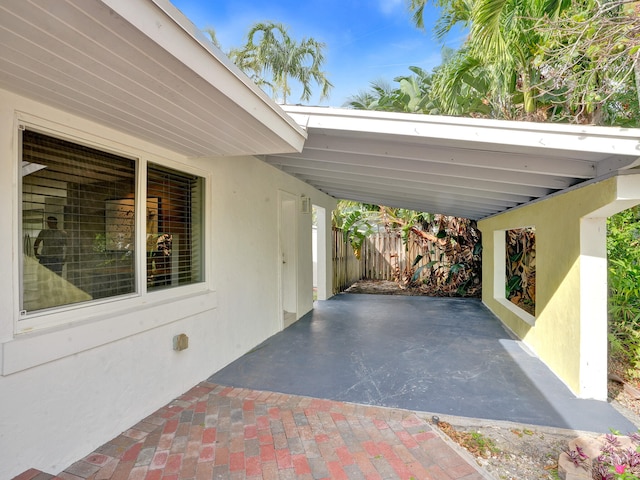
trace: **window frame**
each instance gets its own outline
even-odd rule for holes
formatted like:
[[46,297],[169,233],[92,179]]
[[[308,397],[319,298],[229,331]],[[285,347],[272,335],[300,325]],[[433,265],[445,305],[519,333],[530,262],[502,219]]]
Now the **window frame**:
[[493,269],[494,274],[493,295],[494,300],[511,312],[519,319],[531,326],[535,326],[537,317],[530,314],[507,299],[505,294],[506,276],[506,232],[510,230],[524,228],[535,228],[535,224],[495,230],[493,233],[493,249],[494,253],[493,258]]
[[[159,154],[155,152],[159,147],[145,148],[144,142],[129,136],[126,144],[120,143],[105,136],[100,136],[23,114],[16,114],[14,152],[14,170],[15,188],[13,197],[16,204],[13,209],[15,227],[13,237],[14,251],[20,253],[14,256],[13,271],[18,284],[14,291],[14,337],[48,329],[78,326],[90,322],[98,322],[140,310],[146,310],[191,296],[215,293],[212,289],[208,251],[210,244],[208,213],[210,203],[211,173],[168,157],[172,152],[163,151]],[[132,293],[29,312],[20,311],[23,282],[22,201],[22,178],[21,171],[22,149],[22,132],[27,129],[31,131],[134,160],[136,173],[135,188],[136,210],[135,227],[136,231],[134,267],[135,271],[135,289]],[[146,208],[141,202],[146,196],[148,167],[150,163],[202,178],[202,204],[201,233],[202,255],[201,262],[202,280],[189,284],[147,291],[146,256]],[[158,325],[169,323],[177,319],[168,317],[168,319],[149,322],[146,326],[140,324],[139,331],[147,330],[151,324]],[[204,306],[187,310],[184,315],[196,313]],[[124,134],[116,134],[119,139]],[[123,332],[123,337],[131,334]],[[110,136],[117,137],[113,131]],[[205,302],[210,306],[212,301]]]

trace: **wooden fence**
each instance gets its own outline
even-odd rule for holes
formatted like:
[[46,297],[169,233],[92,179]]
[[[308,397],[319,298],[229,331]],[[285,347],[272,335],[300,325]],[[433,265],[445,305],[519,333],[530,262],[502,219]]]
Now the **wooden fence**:
[[423,248],[411,240],[407,249],[403,243],[400,232],[381,232],[368,237],[363,244],[360,259],[357,259],[350,243],[344,239],[343,232],[338,229],[333,229],[333,293],[338,293],[344,290],[357,281],[362,279],[377,280],[399,280],[409,270],[414,260]]
[[333,228],[333,294],[338,293],[347,289],[350,285],[363,278],[363,269],[362,262],[356,258],[354,251],[350,243],[344,239],[342,230]]

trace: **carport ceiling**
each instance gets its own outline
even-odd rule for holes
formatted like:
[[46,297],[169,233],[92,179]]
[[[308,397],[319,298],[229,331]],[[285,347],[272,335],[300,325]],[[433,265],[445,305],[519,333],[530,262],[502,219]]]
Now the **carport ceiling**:
[[285,106],[285,110],[307,131],[308,137],[301,152],[266,156],[267,162],[336,198],[478,219],[497,213],[614,172],[635,167],[640,156],[640,131],[619,128],[516,122],[313,107]]

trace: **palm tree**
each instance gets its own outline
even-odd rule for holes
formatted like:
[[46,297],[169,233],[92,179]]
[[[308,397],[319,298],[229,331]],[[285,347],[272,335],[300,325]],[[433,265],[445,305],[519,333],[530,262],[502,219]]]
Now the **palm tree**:
[[432,96],[438,100],[441,113],[448,115],[481,117],[500,118],[512,118],[509,109],[505,105],[505,96],[498,93],[497,88],[498,81],[493,74],[493,69],[484,65],[476,58],[469,53],[467,49],[463,48],[448,59],[436,70],[432,84]]
[[[542,40],[540,31],[533,29],[539,18],[554,18],[569,4],[569,0],[437,0],[437,4],[443,8],[443,13],[437,25],[437,34],[444,35],[455,25],[460,23],[471,30],[462,53],[463,58],[458,54],[458,65],[475,65],[484,69],[484,74],[491,82],[491,93],[502,98],[516,98],[515,93],[519,92],[522,96],[520,103],[526,116],[534,115],[537,110],[539,93],[536,87],[539,83],[540,73],[536,67],[534,60]],[[427,0],[411,0],[410,7],[413,12],[416,25],[423,28],[422,17]],[[462,73],[454,68],[444,68],[440,75],[451,74],[455,76],[443,81],[444,85],[451,84],[457,74],[459,79]],[[442,93],[446,95],[452,90],[443,87]]]
[[393,82],[398,82],[399,86],[394,88],[388,82],[381,80],[370,82],[370,90],[360,92],[348,98],[345,106],[353,109],[416,113],[435,114],[439,113],[437,102],[431,93],[433,75],[420,67],[412,66],[408,68],[414,74],[395,77]]
[[356,94],[349,96],[343,106],[346,107],[359,110],[377,110],[378,100],[379,102],[379,96],[376,91],[372,88],[371,90],[361,90]]
[[363,110],[392,111],[403,111],[402,107],[393,108],[397,94],[397,90],[390,83],[383,79],[379,79],[374,81],[370,82],[369,89],[360,91],[356,94],[349,97],[345,103],[344,106],[354,109]]
[[312,38],[304,38],[299,42],[290,37],[285,26],[281,23],[268,22],[255,24],[249,31],[247,42],[243,48],[231,51],[230,55],[233,61],[259,84],[269,87],[272,91],[272,96],[286,104],[287,98],[291,93],[290,79],[299,82],[302,86],[301,100],[308,101],[312,94],[311,84],[314,82],[321,87],[321,99],[327,97],[332,86],[325,73],[321,69],[324,62],[324,44]]

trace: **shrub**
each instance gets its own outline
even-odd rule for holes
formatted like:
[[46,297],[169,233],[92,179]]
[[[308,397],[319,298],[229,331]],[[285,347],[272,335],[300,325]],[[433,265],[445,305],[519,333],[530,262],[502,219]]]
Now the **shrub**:
[[640,248],[640,206],[613,215],[608,220],[607,246],[609,279],[609,337],[612,356],[621,357],[631,367],[627,373],[631,377],[635,377],[640,366]]

